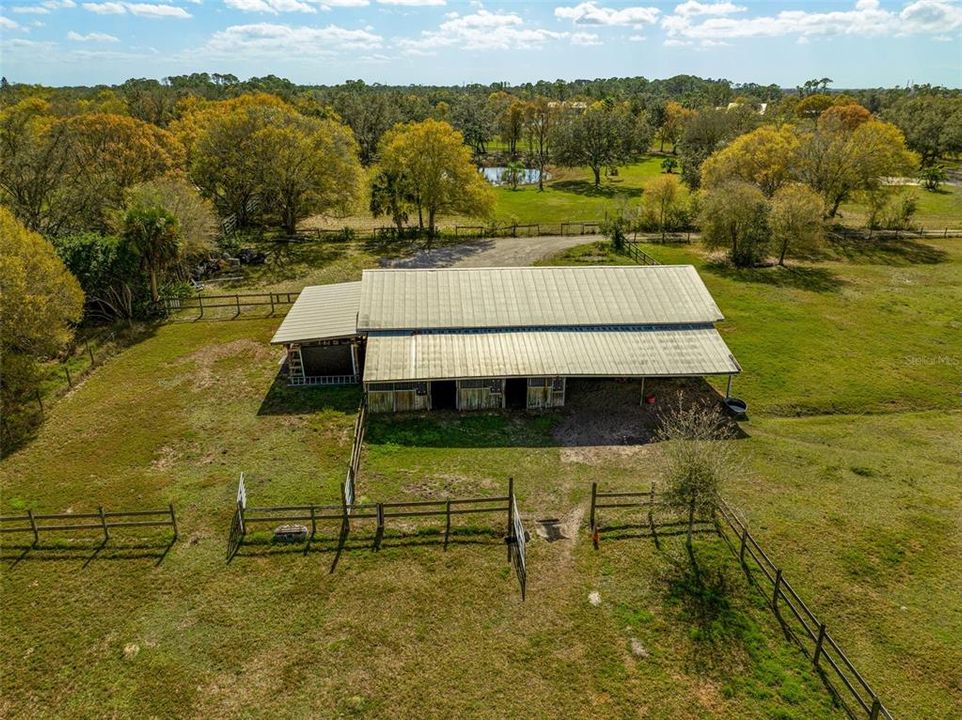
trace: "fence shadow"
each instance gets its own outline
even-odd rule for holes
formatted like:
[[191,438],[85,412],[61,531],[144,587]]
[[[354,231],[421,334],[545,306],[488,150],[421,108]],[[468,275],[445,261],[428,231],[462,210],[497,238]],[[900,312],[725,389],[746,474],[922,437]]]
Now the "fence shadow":
[[84,569],[96,561],[122,561],[153,560],[155,566],[159,566],[165,559],[176,542],[176,537],[155,542],[123,542],[96,540],[89,542],[68,545],[64,543],[40,543],[33,545],[28,543],[6,544],[0,546],[0,562],[6,562],[11,569],[23,562],[46,562],[81,561]]

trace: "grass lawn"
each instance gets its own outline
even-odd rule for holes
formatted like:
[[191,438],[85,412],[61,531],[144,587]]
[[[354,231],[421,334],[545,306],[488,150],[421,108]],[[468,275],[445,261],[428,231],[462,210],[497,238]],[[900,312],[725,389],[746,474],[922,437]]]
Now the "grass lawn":
[[[96,371],[54,406],[37,439],[0,463],[0,511],[157,507],[172,501],[178,510],[182,538],[164,555],[164,543],[117,539],[105,548],[50,539],[26,554],[5,538],[0,566],[0,715],[12,718],[459,717],[842,718],[801,654],[785,641],[762,598],[749,589],[721,542],[703,535],[697,549],[711,577],[707,592],[682,592],[692,579],[678,563],[679,541],[603,537],[601,551],[593,551],[583,523],[593,479],[615,489],[644,488],[658,475],[658,444],[595,448],[563,439],[571,411],[536,416],[510,415],[372,417],[358,492],[372,500],[501,492],[512,474],[529,530],[538,518],[559,518],[567,540],[549,543],[535,537],[529,547],[529,596],[522,604],[499,536],[502,519],[474,521],[445,552],[428,522],[391,527],[381,552],[370,550],[373,529],[360,523],[333,571],[333,528],[309,548],[251,544],[228,566],[223,558],[237,475],[246,472],[250,504],[334,501],[347,464],[357,389],[292,390],[276,385],[277,355],[267,345],[277,318],[159,325]],[[737,272],[712,264],[695,246],[646,246],[663,262],[695,262],[727,318],[719,328],[745,370],[734,388],[751,406],[741,447],[749,465],[727,491],[774,558],[899,718],[953,717],[960,714],[962,539],[962,416],[958,397],[962,359],[962,243],[946,241],[836,247],[810,266]],[[374,260],[370,250],[351,244],[259,270],[258,287],[293,288],[322,278],[349,279]],[[599,245],[573,249],[553,262],[592,263],[612,259]]]

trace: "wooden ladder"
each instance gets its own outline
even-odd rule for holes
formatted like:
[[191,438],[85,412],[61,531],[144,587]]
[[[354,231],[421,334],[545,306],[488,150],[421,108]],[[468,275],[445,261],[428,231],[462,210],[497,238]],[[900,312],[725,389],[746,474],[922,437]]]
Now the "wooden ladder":
[[288,353],[288,362],[289,382],[292,386],[306,383],[306,378],[301,351],[300,346],[293,343],[289,348]]

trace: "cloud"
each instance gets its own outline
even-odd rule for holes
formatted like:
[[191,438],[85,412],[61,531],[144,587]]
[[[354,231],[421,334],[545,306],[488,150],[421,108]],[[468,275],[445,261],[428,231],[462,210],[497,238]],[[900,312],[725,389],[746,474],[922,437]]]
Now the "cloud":
[[96,32],[92,32],[85,35],[72,31],[69,31],[66,36],[68,40],[79,42],[119,42],[119,38],[105,33]]
[[48,14],[52,11],[63,8],[72,8],[77,6],[75,0],[46,0],[36,5],[20,6],[15,6],[10,9],[15,13],[38,14]]
[[3,16],[0,16],[0,28],[11,30],[22,29],[19,23]]
[[600,6],[592,1],[569,7],[555,7],[554,14],[556,18],[570,20],[577,25],[612,26],[635,26],[655,23],[660,13],[659,9],[652,7],[642,7],[638,6],[616,9]]
[[382,46],[383,38],[369,31],[343,28],[335,25],[323,27],[295,26],[265,23],[232,26],[214,33],[199,52],[208,56],[227,57],[245,56],[296,57],[331,56],[342,50],[376,50]]
[[105,2],[93,3],[87,2],[82,5],[85,10],[102,15],[130,13],[137,16],[153,18],[172,18],[185,19],[193,17],[184,8],[169,4],[159,4],[124,2]]
[[729,2],[702,3],[695,0],[689,0],[677,6],[676,5],[673,15],[688,17],[700,15],[725,15],[743,12],[748,9],[743,6],[739,6]]
[[[878,0],[857,0],[851,9],[825,12],[810,12],[802,10],[785,10],[774,15],[739,18],[724,17],[716,15],[699,21],[692,21],[693,15],[676,13],[664,18],[661,23],[670,39],[684,39],[702,41],[719,41],[758,37],[776,37],[797,35],[800,39],[827,36],[851,36],[872,37],[935,33],[943,33],[962,27],[962,9],[950,0],[916,0],[898,12],[882,9]],[[692,5],[686,2],[678,8]]]
[[298,0],[224,0],[227,7],[245,12],[257,12],[275,14],[283,12],[299,12],[314,13],[318,11],[315,8],[305,3]]
[[526,27],[522,18],[515,13],[493,12],[481,9],[475,13],[467,15],[449,13],[436,31],[423,31],[419,37],[400,39],[397,44],[408,55],[423,55],[439,48],[456,47],[470,50],[507,49],[529,49],[539,47],[547,42],[567,37],[568,33]]
[[575,45],[586,46],[595,46],[603,44],[600,38],[596,33],[579,32],[571,33],[570,42]]
[[412,7],[433,6],[443,6],[446,4],[446,0],[378,0],[379,3],[385,5]]

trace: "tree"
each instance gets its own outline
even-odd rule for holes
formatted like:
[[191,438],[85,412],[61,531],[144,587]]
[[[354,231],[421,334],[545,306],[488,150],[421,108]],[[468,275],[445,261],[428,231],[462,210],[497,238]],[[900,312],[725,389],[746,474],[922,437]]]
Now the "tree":
[[884,113],[885,118],[896,124],[905,136],[907,147],[920,154],[922,166],[932,165],[940,158],[948,154],[962,152],[962,98],[952,98],[935,95],[921,95],[902,98]]
[[921,168],[918,175],[919,180],[925,189],[932,192],[937,191],[946,178],[946,173],[943,165],[928,165]]
[[160,300],[158,276],[174,263],[179,255],[178,232],[176,219],[164,209],[155,207],[136,207],[127,211],[124,219],[123,238],[140,259],[141,267],[148,275],[152,302],[156,304]]
[[[159,207],[165,210],[176,220],[179,237],[179,261],[188,262],[209,255],[213,248],[213,240],[218,228],[216,213],[211,203],[200,195],[196,188],[181,175],[169,175],[130,187],[125,194],[125,208]],[[123,232],[123,213],[115,225],[118,232]]]
[[420,229],[424,231],[424,215],[427,214],[428,238],[436,236],[436,222],[439,215],[453,213],[475,216],[488,216],[494,207],[494,192],[473,164],[470,149],[464,145],[463,136],[446,122],[429,119],[424,121],[397,126],[385,135],[380,148],[381,170],[396,177],[406,195],[413,198],[418,211]]
[[547,167],[552,155],[552,138],[558,119],[557,109],[542,95],[525,105],[524,132],[528,142],[528,152],[533,164],[538,170],[538,186],[539,192],[544,190],[544,181]]
[[391,94],[384,92],[362,91],[353,89],[338,94],[335,99],[334,108],[352,130],[358,144],[360,161],[366,166],[375,163],[378,145],[382,136],[401,119],[399,109]]
[[800,141],[792,125],[784,125],[779,128],[764,125],[735,139],[725,147],[712,155],[703,163],[701,170],[702,185],[708,189],[732,178],[756,184],[766,196],[770,197],[789,180],[796,166]]
[[769,219],[772,241],[779,258],[778,263],[783,266],[786,255],[808,253],[817,248],[824,235],[824,205],[820,196],[810,188],[802,184],[789,184],[780,188],[772,198]]
[[673,224],[672,220],[681,208],[681,184],[677,176],[673,175],[659,175],[646,187],[642,201],[646,214],[661,234],[663,241],[668,227]]
[[670,157],[664,159],[661,164],[662,171],[668,174],[673,174],[675,170],[678,166],[678,161],[675,159]]
[[132,247],[117,236],[88,232],[56,236],[53,241],[58,254],[66,266],[79,282],[85,295],[84,318],[95,321],[113,321],[119,319],[130,321],[136,317],[149,315],[152,310],[149,300],[149,287],[141,269],[140,259]]
[[508,151],[511,156],[517,155],[517,143],[521,140],[524,126],[525,106],[520,100],[512,100],[502,111],[498,118],[498,128],[502,141],[508,144]]
[[739,180],[729,180],[703,193],[700,202],[700,220],[703,241],[708,249],[725,248],[734,264],[739,267],[748,267],[756,264],[766,253],[769,240],[768,216],[769,204],[763,193],[754,185]]
[[403,236],[404,224],[408,221],[410,209],[415,206],[415,199],[410,195],[401,175],[389,172],[382,169],[375,173],[371,181],[370,204],[370,211],[375,218],[385,215],[389,216],[397,229],[398,237]]
[[917,156],[906,148],[903,134],[893,124],[873,119],[862,122],[854,127],[848,122],[849,117],[828,112],[819,121],[815,131],[804,137],[800,146],[799,176],[823,197],[830,218],[835,216],[841,204],[857,192],[873,192],[886,183],[886,178],[913,175],[918,165]]
[[685,123],[684,130],[678,143],[682,169],[681,173],[682,179],[690,189],[695,190],[701,185],[701,167],[706,159],[734,138],[753,129],[759,123],[759,117],[751,108],[739,107],[731,110],[707,109],[692,115]]
[[693,403],[679,395],[662,418],[657,435],[665,444],[663,467],[664,502],[687,516],[686,548],[691,562],[697,568],[693,546],[694,525],[700,514],[704,517],[713,515],[722,489],[726,481],[735,474],[738,463],[730,441],[732,434],[725,419],[717,409],[704,403]]
[[6,452],[23,438],[36,421],[26,410],[28,403],[33,404],[38,386],[37,360],[54,356],[72,338],[72,325],[81,318],[83,303],[83,293],[76,279],[72,276],[58,257],[52,245],[40,235],[25,228],[7,208],[0,207],[0,403],[4,409],[0,416],[0,443]]
[[467,144],[472,147],[476,155],[481,156],[487,154],[487,144],[495,133],[495,117],[493,108],[487,99],[481,95],[467,93],[462,95],[452,110],[452,123],[454,127],[461,131]]
[[328,212],[347,213],[359,197],[362,173],[355,141],[349,129],[334,121],[305,117],[289,111],[268,110],[265,125],[258,130],[252,140],[258,158],[270,158],[269,162],[262,161],[256,172],[257,189],[269,218],[274,218],[287,234],[294,235],[299,221],[313,214]]
[[553,139],[557,160],[562,165],[569,167],[590,167],[593,172],[595,188],[600,186],[602,169],[622,165],[639,153],[638,140],[633,119],[625,106],[598,102],[591,105],[582,113],[569,113],[560,123]]
[[675,146],[682,134],[686,121],[696,114],[672,99],[665,103],[661,118],[661,123],[657,128],[657,134],[660,144],[660,151],[663,152],[666,141],[672,144],[672,154],[678,153]]
[[78,229],[108,229],[110,214],[122,206],[124,190],[134,184],[147,181],[183,167],[184,151],[180,143],[167,131],[127,116],[99,113],[91,113],[62,118],[54,115],[46,101],[30,99],[0,112],[0,191],[4,200],[27,227],[51,235]]

